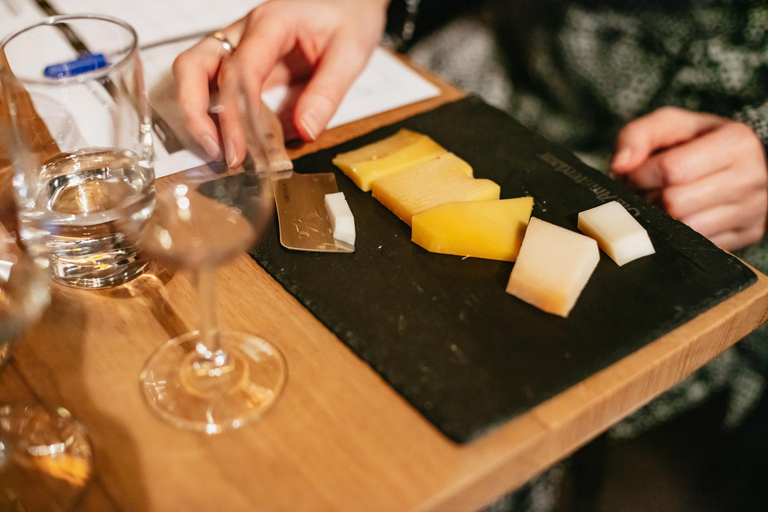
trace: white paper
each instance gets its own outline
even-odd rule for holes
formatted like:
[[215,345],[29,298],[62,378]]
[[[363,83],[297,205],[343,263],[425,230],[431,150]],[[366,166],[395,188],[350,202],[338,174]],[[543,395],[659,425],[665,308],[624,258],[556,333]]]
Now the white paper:
[[[337,111],[328,124],[328,129],[406,105],[437,96],[441,93],[438,88],[393,56],[382,49],[376,49],[364,70],[354,83],[344,98]],[[265,92],[262,96],[264,102],[274,110],[281,112],[291,109],[293,102],[303,86],[298,85],[289,87],[281,86]]]
[[155,135],[155,177],[161,177],[205,164],[207,156],[204,151],[185,130],[181,111],[176,100],[175,88],[171,71],[171,66],[177,55],[197,42],[196,38],[170,44],[162,45],[141,52],[145,83],[149,101],[155,112],[159,116],[165,121],[175,137],[185,149],[180,150],[169,154],[159,137]]
[[[181,36],[209,31],[226,26],[241,17],[265,0],[215,0],[51,0],[51,4],[61,13],[97,12],[111,15],[125,20],[137,30],[141,44],[146,45],[177,38]],[[439,95],[440,90],[383,50],[376,50],[365,70],[354,84],[328,126],[330,128],[392,109]],[[289,107],[301,87],[278,87],[264,94],[263,99],[274,110],[283,111]],[[166,58],[167,64],[159,60],[145,65],[167,65],[168,70],[174,58]],[[181,45],[171,45],[174,50],[181,51],[190,45],[182,41]],[[158,55],[168,56],[174,52],[162,51]]]
[[185,36],[207,32],[227,26],[266,0],[49,0],[50,4],[61,14],[90,13],[106,14],[121,19],[133,26],[138,33],[140,45],[144,46]]
[[[207,32],[228,25],[265,0],[215,0],[93,0],[49,0],[59,13],[79,13],[88,12],[106,14],[125,20],[136,29],[142,46],[176,39],[187,35]],[[440,90],[383,49],[376,49],[365,69],[352,86],[328,125],[331,128],[402,106],[440,95]],[[168,126],[184,148],[169,154],[159,137],[155,137],[155,176],[160,177],[205,163],[206,154],[185,131],[179,107],[176,101],[171,66],[177,55],[198,41],[198,36],[145,49],[141,53],[150,105]],[[300,85],[277,87],[263,93],[263,100],[285,120],[289,120],[294,101],[304,87]],[[44,16],[29,0],[0,0],[0,13],[5,15],[3,2],[12,2],[16,11],[24,12],[24,16],[14,15],[15,26],[27,24]],[[10,24],[0,15],[0,31]]]
[[44,13],[34,3],[29,0],[0,0],[0,39],[4,39],[8,35],[18,30],[34,23],[46,17]]
[[[60,87],[48,87],[40,85],[29,85],[28,91],[36,110],[63,152],[72,151],[85,147],[108,146],[116,130],[110,110],[114,107],[114,103],[102,86],[94,83],[86,83]],[[66,62],[77,58],[77,53],[61,32],[49,26],[34,28],[30,36],[21,36],[36,41],[35,47],[18,44],[13,46],[14,51],[7,54],[9,66],[18,77],[42,79],[45,66],[57,62]],[[10,21],[1,17],[4,27],[14,25],[13,31],[45,18],[41,12],[31,6],[27,0],[0,1],[0,12],[4,14],[13,13],[14,17]],[[45,55],[38,51],[40,47],[46,48]]]

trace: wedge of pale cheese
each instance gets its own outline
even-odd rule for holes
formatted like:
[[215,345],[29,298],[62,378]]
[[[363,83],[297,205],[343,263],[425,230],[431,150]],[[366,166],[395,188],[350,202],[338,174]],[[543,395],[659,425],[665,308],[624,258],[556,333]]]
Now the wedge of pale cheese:
[[413,215],[448,202],[499,199],[500,187],[490,180],[472,178],[472,169],[467,163],[452,153],[447,153],[437,158],[375,181],[373,185],[373,196],[410,226]]
[[514,199],[479,201],[451,202],[430,209],[414,215],[412,219],[412,241],[431,252],[507,261],[514,261],[517,257],[524,234],[530,218],[534,198],[524,197]]
[[595,240],[575,232],[532,217],[527,228],[517,259],[510,276],[506,291],[543,311],[564,317],[568,316],[593,272],[599,261],[599,250]]
[[369,191],[376,180],[429,160],[433,159],[447,151],[427,136],[406,129],[402,129],[395,134],[382,140],[349,152],[337,155],[332,162],[338,167],[360,188],[364,191]]
[[620,266],[641,257],[656,253],[647,232],[633,216],[619,202],[613,201],[579,213],[578,218],[578,229],[588,236],[596,240],[601,249]]

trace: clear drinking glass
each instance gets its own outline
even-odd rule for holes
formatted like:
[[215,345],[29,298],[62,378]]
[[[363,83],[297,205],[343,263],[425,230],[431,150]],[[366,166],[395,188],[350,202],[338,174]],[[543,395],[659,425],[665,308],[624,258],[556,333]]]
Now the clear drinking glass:
[[104,16],[75,15],[53,17],[8,36],[0,45],[0,71],[2,87],[16,141],[12,148],[15,173],[14,179],[21,238],[36,263],[46,266],[56,281],[83,288],[102,288],[121,284],[139,275],[147,263],[117,227],[118,215],[127,215],[137,220],[145,219],[151,211],[154,197],[154,183],[151,116],[146,97],[135,31],[124,22]]
[[276,400],[285,385],[287,373],[283,355],[270,343],[257,335],[219,328],[215,290],[215,272],[219,265],[252,246],[271,217],[273,208],[271,184],[264,174],[246,171],[237,172],[211,164],[174,175],[158,182],[155,210],[138,232],[139,248],[149,256],[173,267],[192,271],[197,291],[199,329],[168,341],[147,362],[139,378],[149,406],[164,419],[178,427],[214,434],[237,428],[260,417]]
[[[82,495],[90,478],[92,467],[92,449],[83,427],[71,418],[65,409],[48,410],[37,406],[17,404],[0,404],[0,510],[34,512],[61,512],[70,510]],[[12,348],[27,326],[37,320],[49,301],[48,277],[28,259],[5,230],[0,225],[0,371],[8,359]]]
[[[139,376],[145,397],[151,408],[163,418],[178,427],[214,434],[237,428],[257,419],[276,402],[286,382],[287,370],[283,356],[273,344],[255,334],[219,329],[215,291],[215,269],[226,261],[250,248],[258,239],[274,216],[274,202],[270,173],[262,167],[258,172],[252,165],[230,170],[223,164],[209,164],[167,177],[157,183],[155,208],[147,222],[130,224],[124,231],[134,234],[143,253],[170,266],[192,271],[197,289],[199,329],[166,342],[148,361]],[[260,152],[247,108],[242,106],[243,121],[250,153]]]

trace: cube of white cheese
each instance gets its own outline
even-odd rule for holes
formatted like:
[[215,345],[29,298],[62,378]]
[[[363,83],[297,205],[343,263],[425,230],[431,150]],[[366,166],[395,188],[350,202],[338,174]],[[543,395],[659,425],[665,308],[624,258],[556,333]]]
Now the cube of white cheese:
[[325,207],[331,224],[333,237],[335,239],[349,244],[354,246],[356,236],[354,218],[343,193],[339,192],[331,194],[326,194],[324,198]]
[[588,236],[595,239],[602,250],[620,266],[641,257],[656,253],[647,232],[631,214],[619,202],[613,201],[579,213],[578,218],[578,229]]
[[506,291],[511,294],[546,312],[565,317],[569,314],[597,265],[600,257],[597,243],[591,238],[536,218],[531,217],[517,259],[510,276]]

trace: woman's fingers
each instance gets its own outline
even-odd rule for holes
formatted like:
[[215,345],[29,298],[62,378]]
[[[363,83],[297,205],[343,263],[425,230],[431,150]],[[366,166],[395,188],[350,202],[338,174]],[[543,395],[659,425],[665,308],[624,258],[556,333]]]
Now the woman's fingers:
[[248,21],[239,44],[234,54],[224,60],[219,71],[218,80],[220,108],[219,121],[228,167],[235,167],[245,159],[246,146],[243,116],[250,115],[253,121],[258,114],[261,93],[265,82],[279,61],[292,50],[295,44],[295,36],[289,24],[266,16],[253,15]]
[[[354,80],[362,70],[382,35],[388,0],[271,0],[254,9],[245,17],[226,28],[224,32],[236,48],[231,55],[220,55],[220,41],[205,40],[179,58],[175,66],[180,98],[189,129],[211,156],[220,156],[223,152],[230,167],[240,164],[245,156],[245,137],[241,119],[245,107],[250,116],[257,117],[261,94],[267,86],[289,83],[300,76],[313,76],[299,98],[293,118],[298,132],[305,139],[315,139],[325,127]],[[215,124],[208,113],[209,87],[218,86],[218,118],[222,144],[220,148]]]
[[763,145],[753,130],[746,125],[712,115],[692,112],[674,108],[665,108],[643,117],[625,127],[620,134],[613,166],[616,172],[626,175],[628,183],[652,199],[657,200],[672,217],[677,218],[724,248],[734,250],[755,242],[765,234],[768,209],[768,173]]
[[765,231],[755,227],[750,228],[725,232],[708,238],[716,245],[724,250],[733,251],[747,246],[757,242],[763,237]]
[[218,103],[216,111],[218,116],[219,128],[223,143],[224,153],[228,167],[233,168],[244,160],[246,150],[245,133],[239,116],[240,104],[238,97],[241,89],[239,76],[237,70],[232,64],[230,59],[226,59],[219,70],[217,86],[218,90]]
[[325,128],[341,102],[349,88],[366,65],[374,46],[356,43],[352,38],[340,36],[331,42],[327,50],[321,59],[315,73],[302,93],[297,102],[294,113],[294,122],[299,131],[300,136],[306,140],[314,140]]
[[739,123],[726,121],[718,127],[688,141],[654,155],[627,175],[628,182],[637,189],[644,190],[681,185],[699,180],[703,177],[728,167],[738,161],[744,162],[744,158],[760,152],[759,142],[749,127]]
[[173,73],[177,87],[177,95],[184,118],[186,127],[192,136],[203,148],[210,157],[215,160],[221,159],[223,154],[219,144],[218,129],[208,113],[210,100],[209,85],[216,75],[221,61],[223,50],[219,41],[207,38],[178,56],[173,65]]
[[263,90],[265,91],[278,86],[287,86],[296,82],[306,81],[312,76],[313,68],[303,55],[299,48],[296,48],[276,65],[263,85]]
[[669,214],[676,218],[683,218],[720,204],[741,203],[755,194],[766,195],[766,179],[758,172],[745,167],[729,168],[704,177],[696,181],[677,186],[663,187],[661,194],[662,203]]
[[656,151],[682,143],[694,138],[721,125],[727,120],[714,115],[694,112],[672,107],[664,107],[627,124],[620,132],[617,139],[616,151],[612,164],[613,170],[619,174],[625,174],[633,171],[642,164]]
[[720,204],[707,209],[682,218],[681,221],[688,225],[693,229],[706,237],[711,238],[725,232],[737,230],[757,229],[764,228],[768,202],[765,195],[755,194],[743,201],[736,203]]

